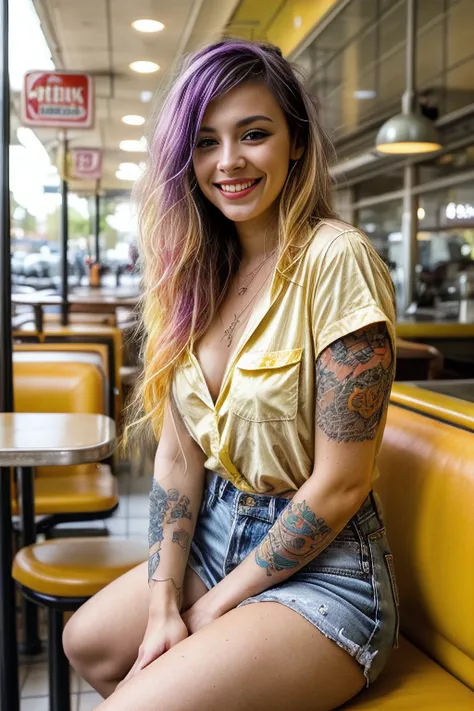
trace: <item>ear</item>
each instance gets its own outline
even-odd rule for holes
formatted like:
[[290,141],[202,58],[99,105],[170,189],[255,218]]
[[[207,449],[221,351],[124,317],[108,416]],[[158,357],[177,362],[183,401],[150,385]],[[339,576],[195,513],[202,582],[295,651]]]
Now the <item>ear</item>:
[[299,145],[299,136],[297,135],[293,138],[292,142],[290,154],[290,160],[297,160],[303,155],[304,151],[304,146]]

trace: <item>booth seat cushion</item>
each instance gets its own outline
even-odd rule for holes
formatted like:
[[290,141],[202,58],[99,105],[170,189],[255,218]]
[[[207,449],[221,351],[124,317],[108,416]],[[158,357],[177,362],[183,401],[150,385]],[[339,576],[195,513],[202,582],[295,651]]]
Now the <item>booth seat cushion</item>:
[[[118,503],[117,480],[111,473],[109,467],[105,465],[94,465],[94,470],[87,473],[73,475],[35,478],[35,515],[82,513],[90,513],[107,511],[115,507]],[[18,515],[18,509],[17,496],[12,501],[12,511],[14,515]]]
[[401,630],[408,639],[472,689],[474,684],[474,436],[472,432],[425,415],[390,404],[379,462],[381,476],[375,485],[382,501],[388,537],[393,553],[400,598]]
[[94,475],[98,467],[103,465],[96,463],[88,463],[86,464],[82,464],[66,466],[36,467],[35,470],[35,478],[50,477],[63,477],[89,474]]
[[353,711],[471,711],[474,707],[474,692],[455,678],[406,639],[401,636],[399,649],[394,651],[387,665],[373,686],[363,690],[355,699],[339,708]]
[[18,583],[36,592],[57,597],[90,597],[121,575],[147,559],[147,550],[146,541],[118,540],[107,538],[78,538],[70,539],[64,538],[31,545],[20,550],[15,557],[13,569],[13,577]]

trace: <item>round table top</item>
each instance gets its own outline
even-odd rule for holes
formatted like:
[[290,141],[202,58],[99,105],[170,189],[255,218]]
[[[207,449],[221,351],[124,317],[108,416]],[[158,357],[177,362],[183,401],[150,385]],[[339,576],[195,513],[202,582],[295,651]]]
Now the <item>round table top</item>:
[[19,466],[63,466],[87,463],[103,460],[114,451],[116,435],[114,421],[103,415],[89,414],[33,413],[0,413],[0,467]]

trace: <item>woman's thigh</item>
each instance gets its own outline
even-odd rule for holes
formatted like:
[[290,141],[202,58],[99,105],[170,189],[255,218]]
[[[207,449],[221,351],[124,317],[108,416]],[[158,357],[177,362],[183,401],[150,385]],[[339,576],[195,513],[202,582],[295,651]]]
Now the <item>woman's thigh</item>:
[[[73,664],[77,660],[78,664],[97,661],[111,667],[111,672],[119,678],[126,674],[136,659],[139,646],[142,641],[147,624],[150,596],[147,574],[147,563],[143,563],[133,569],[114,581],[85,603],[73,616],[66,626],[64,636],[64,647]],[[185,573],[183,596],[183,611],[190,607],[208,590],[197,574],[188,566]]]
[[97,707],[96,711],[215,711],[263,710],[282,711],[293,708],[299,711],[331,711],[361,691],[365,681],[362,669],[354,659],[296,612],[279,603],[263,602],[232,610],[176,645],[119,689],[108,699]]

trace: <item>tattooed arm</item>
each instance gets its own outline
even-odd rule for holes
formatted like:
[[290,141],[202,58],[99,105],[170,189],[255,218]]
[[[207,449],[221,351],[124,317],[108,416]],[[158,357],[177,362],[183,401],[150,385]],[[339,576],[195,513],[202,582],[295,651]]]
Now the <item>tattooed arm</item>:
[[217,610],[220,615],[233,608],[245,599],[285,580],[318,555],[337,535],[357,511],[370,491],[378,429],[383,427],[394,370],[394,365],[390,341],[384,324],[374,324],[351,334],[333,343],[321,353],[316,365],[316,442],[313,474],[297,492],[265,537],[253,552],[215,587],[195,604],[201,610]]
[[[150,612],[166,603],[181,608],[183,580],[202,496],[204,485],[204,470],[205,455],[188,433],[178,412],[173,409],[174,423],[172,417],[172,411],[168,402],[166,409],[163,428],[156,454],[154,475],[150,497],[148,577],[152,591]],[[182,445],[183,451],[179,447],[178,435]]]

